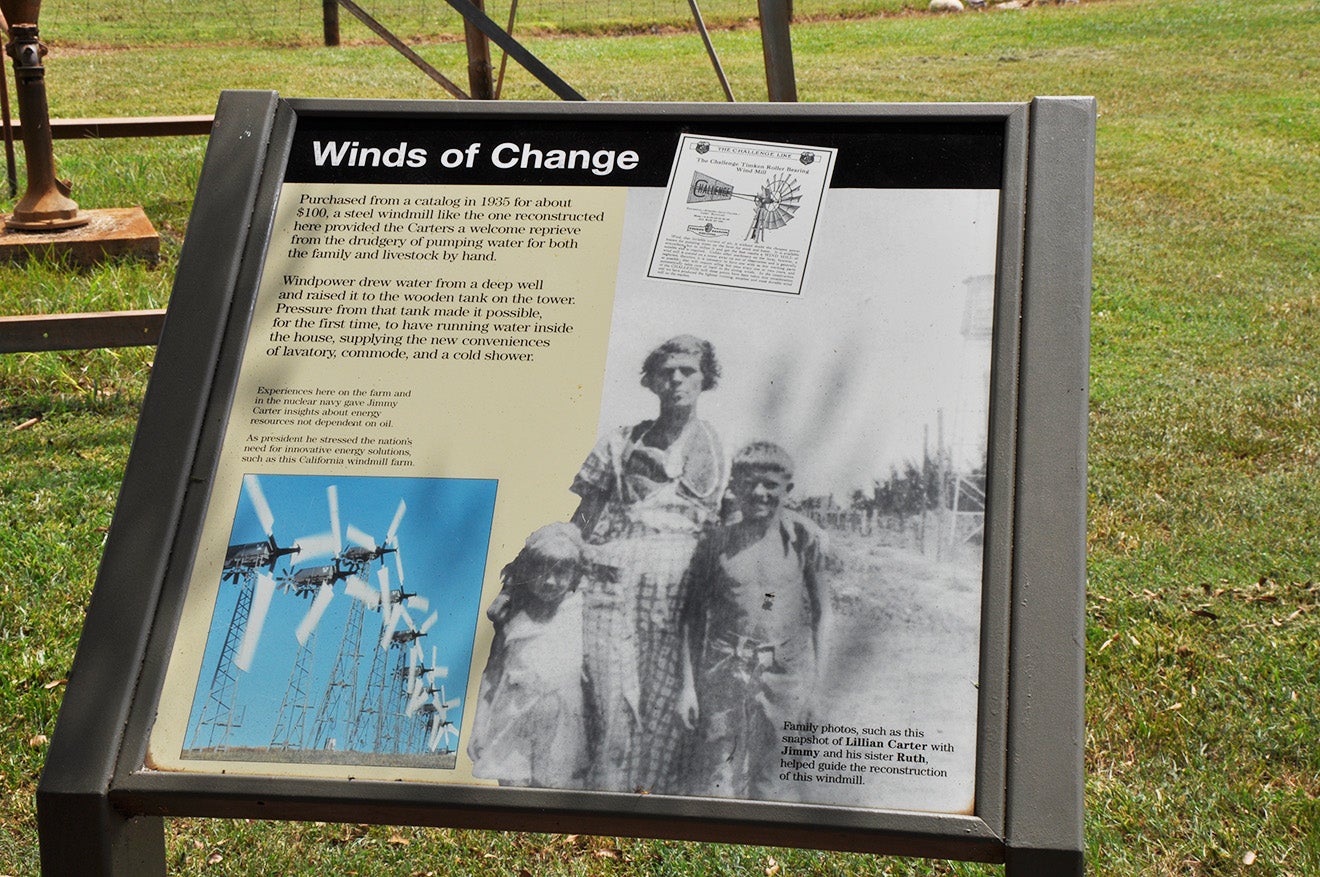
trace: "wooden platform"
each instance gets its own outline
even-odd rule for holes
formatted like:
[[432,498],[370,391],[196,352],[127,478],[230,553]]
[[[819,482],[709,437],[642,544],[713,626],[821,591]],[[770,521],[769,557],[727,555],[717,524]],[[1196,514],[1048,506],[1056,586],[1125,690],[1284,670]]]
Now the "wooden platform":
[[125,257],[154,262],[159,258],[160,237],[141,207],[84,210],[92,218],[86,226],[53,232],[0,229],[0,261],[22,261],[34,255],[47,254],[68,259],[72,264],[86,266],[96,264],[110,258]]

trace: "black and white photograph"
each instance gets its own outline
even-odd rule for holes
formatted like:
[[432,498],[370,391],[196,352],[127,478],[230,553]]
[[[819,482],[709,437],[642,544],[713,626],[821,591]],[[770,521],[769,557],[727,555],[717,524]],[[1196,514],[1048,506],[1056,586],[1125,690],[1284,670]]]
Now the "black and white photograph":
[[577,509],[567,520],[546,520],[504,564],[498,596],[484,608],[494,633],[468,749],[474,776],[507,785],[816,803],[962,813],[974,808],[984,508],[999,195],[996,189],[831,189],[799,296],[645,277],[664,191],[630,191],[596,444],[561,478]]

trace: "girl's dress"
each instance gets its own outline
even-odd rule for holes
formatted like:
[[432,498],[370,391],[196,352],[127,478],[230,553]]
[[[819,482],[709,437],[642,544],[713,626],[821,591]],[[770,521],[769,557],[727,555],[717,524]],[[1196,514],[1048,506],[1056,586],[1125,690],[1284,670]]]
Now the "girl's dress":
[[579,592],[570,592],[543,618],[516,607],[498,631],[485,670],[469,748],[474,776],[498,780],[504,785],[550,788],[583,788],[587,762],[582,677],[582,598]]

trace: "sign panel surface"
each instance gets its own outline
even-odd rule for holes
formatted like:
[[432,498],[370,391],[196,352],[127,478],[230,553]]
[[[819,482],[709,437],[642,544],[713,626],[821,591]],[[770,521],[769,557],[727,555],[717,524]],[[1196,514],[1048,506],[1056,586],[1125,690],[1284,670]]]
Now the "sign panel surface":
[[150,769],[180,773],[401,780],[424,783],[652,793],[969,815],[976,807],[985,501],[1003,150],[1003,126],[983,122],[765,126],[476,121],[442,127],[409,118],[370,123],[308,116],[294,130],[203,524],[146,759]]

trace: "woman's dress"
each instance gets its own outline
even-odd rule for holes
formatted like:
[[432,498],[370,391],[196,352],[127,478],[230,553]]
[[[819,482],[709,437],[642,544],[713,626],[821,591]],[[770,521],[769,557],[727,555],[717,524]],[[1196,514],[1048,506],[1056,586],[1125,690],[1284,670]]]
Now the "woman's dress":
[[645,444],[653,420],[608,433],[598,442],[572,484],[572,491],[585,499],[604,500],[604,509],[586,536],[589,570],[582,584],[584,604],[583,665],[590,760],[587,787],[606,790],[664,792],[676,789],[681,779],[688,735],[676,710],[681,686],[681,633],[678,617],[683,601],[684,576],[703,527],[716,519],[725,482],[724,459],[717,435],[706,422],[693,419],[666,450]]

